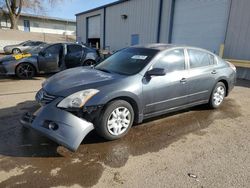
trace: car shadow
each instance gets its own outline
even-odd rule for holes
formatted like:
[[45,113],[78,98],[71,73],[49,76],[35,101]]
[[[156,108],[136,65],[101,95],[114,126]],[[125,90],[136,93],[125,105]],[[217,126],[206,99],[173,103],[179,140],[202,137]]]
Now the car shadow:
[[236,86],[245,87],[250,88],[250,80],[238,79],[236,83]]
[[[23,115],[27,112],[34,112],[40,107],[35,101],[27,101],[20,103],[13,107],[5,108],[0,109],[0,155],[8,156],[21,157],[62,157],[59,145],[46,137],[43,136],[34,130],[23,127],[19,121]],[[94,131],[92,131],[84,139],[81,144],[103,143],[107,141],[101,137]]]
[[21,79],[16,76],[12,75],[0,75],[0,82],[8,81],[12,81],[27,80],[40,80],[45,78],[46,79],[54,75],[56,73],[49,73],[47,74],[39,74],[32,78],[28,79]]
[[21,103],[20,103],[15,106],[7,108],[0,109],[0,155],[20,157],[58,157],[62,156],[57,152],[58,145],[54,142],[34,131],[23,127],[19,122],[20,119],[25,112],[30,111],[36,111],[39,107],[35,101],[26,101]]

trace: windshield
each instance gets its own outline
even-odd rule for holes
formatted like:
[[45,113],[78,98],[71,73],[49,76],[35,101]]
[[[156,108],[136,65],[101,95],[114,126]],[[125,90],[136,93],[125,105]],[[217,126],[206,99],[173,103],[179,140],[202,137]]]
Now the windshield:
[[95,68],[106,72],[112,72],[120,74],[129,75],[137,74],[139,72],[146,66],[159,51],[154,49],[138,48],[127,48],[125,49],[117,52],[96,66]]
[[31,41],[29,41],[28,39],[28,41],[24,41],[24,42],[17,44],[19,45],[23,45]]
[[45,44],[42,44],[33,48],[32,49],[28,51],[28,53],[37,54],[38,53],[48,46],[50,44],[43,43]]

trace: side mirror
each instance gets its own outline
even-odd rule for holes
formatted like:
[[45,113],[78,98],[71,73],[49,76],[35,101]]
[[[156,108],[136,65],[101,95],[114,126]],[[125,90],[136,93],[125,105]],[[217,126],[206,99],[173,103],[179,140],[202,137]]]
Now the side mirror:
[[162,76],[166,75],[166,69],[160,68],[154,68],[150,70],[146,73],[148,76]]

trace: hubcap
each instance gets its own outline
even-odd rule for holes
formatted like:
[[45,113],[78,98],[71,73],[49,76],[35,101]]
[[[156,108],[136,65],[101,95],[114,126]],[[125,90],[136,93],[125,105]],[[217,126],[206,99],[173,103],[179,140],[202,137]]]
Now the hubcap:
[[122,134],[126,131],[130,124],[131,120],[131,114],[129,110],[127,108],[123,107],[118,107],[111,113],[108,119],[107,126],[109,133],[115,136],[121,135]]
[[94,63],[93,61],[87,61],[86,64],[87,66],[91,66],[95,64]]
[[18,71],[19,75],[24,78],[28,78],[32,76],[33,72],[33,68],[28,64],[24,64],[23,66],[22,64]]
[[16,54],[20,53],[20,50],[16,49],[14,49],[13,53]]
[[214,93],[213,98],[214,104],[218,106],[221,104],[225,96],[225,88],[223,86],[219,86]]

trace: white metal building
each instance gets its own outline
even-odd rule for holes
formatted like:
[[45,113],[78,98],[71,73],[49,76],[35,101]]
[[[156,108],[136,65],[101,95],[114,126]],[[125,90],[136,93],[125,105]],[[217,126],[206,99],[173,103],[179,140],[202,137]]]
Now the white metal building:
[[[52,34],[54,34],[75,35],[76,25],[76,21],[72,20],[68,20],[64,19],[51,17],[41,16],[30,14],[26,14],[22,13],[20,17],[18,23],[18,29],[22,31],[29,32],[47,33]],[[0,17],[0,28],[3,29],[9,29],[10,27],[10,21],[7,15],[3,15],[5,16]]]
[[[108,48],[112,51],[132,45],[139,44],[153,43],[157,42],[183,44],[196,46],[208,49],[209,50],[218,53],[221,44],[225,44],[225,55],[231,58],[246,59],[250,59],[249,47],[250,41],[250,37],[246,38],[246,36],[250,36],[250,12],[248,9],[250,6],[250,0],[243,0],[239,1],[233,0],[122,0],[84,12],[76,14],[77,26],[77,41],[85,43],[98,44],[102,48]],[[241,43],[237,42],[241,39]]]

